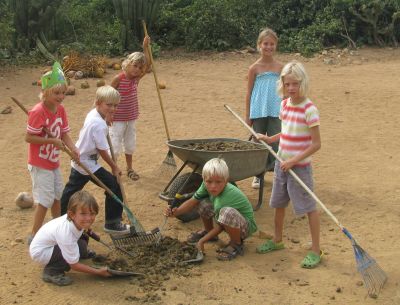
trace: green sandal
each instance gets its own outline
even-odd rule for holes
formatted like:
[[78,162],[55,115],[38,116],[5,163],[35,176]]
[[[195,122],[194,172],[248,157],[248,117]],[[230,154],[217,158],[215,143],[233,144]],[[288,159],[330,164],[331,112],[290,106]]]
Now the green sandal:
[[267,240],[265,243],[257,247],[256,252],[262,254],[277,250],[284,249],[285,247],[283,242],[282,241],[277,243],[271,240]]
[[309,252],[306,256],[301,263],[301,267],[303,268],[310,269],[317,267],[321,261],[322,257],[324,253],[321,251],[320,250],[320,255],[317,255],[317,254],[313,252]]

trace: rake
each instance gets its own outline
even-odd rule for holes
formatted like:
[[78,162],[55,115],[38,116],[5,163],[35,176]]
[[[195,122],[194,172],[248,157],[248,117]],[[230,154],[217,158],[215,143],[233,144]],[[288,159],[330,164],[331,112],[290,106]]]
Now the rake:
[[[151,241],[155,242],[155,241],[159,239],[158,235],[160,234],[158,228],[148,232],[145,232],[143,227],[139,221],[135,217],[129,208],[116,195],[83,164],[79,161],[63,142],[64,146],[62,149],[65,152],[93,179],[95,183],[101,187],[116,201],[122,206],[129,220],[132,225],[130,228],[130,233],[116,235],[110,234],[111,238],[113,242],[116,246],[120,246],[121,242],[120,240],[124,238],[127,240],[123,243],[126,248],[128,241],[130,247],[143,244],[147,244]],[[24,105],[19,102],[18,100],[13,97],[10,98],[28,115],[28,112]],[[54,137],[47,128],[44,128],[45,133],[50,137]]]
[[[322,208],[348,238],[351,242],[354,252],[358,271],[361,275],[370,297],[377,297],[377,296],[387,280],[387,276],[383,269],[378,264],[356,241],[349,232],[328,209],[319,199],[290,168],[289,172],[293,177],[303,188]],[[247,125],[245,121],[232,110],[227,104],[223,106],[244,125],[251,133],[257,139],[257,134],[251,127]],[[282,162],[282,160],[268,144],[261,140],[260,142],[265,145],[269,152],[280,162]]]
[[[148,54],[155,82],[156,88],[161,109],[164,125],[167,137],[167,140],[170,141],[170,136],[168,128],[167,123],[166,117],[162,100],[157,76],[155,67],[152,52],[151,47],[149,44]],[[171,152],[170,148],[160,168],[161,172],[171,176],[173,175],[177,167],[172,151]],[[146,24],[144,20],[142,20],[143,27],[145,36],[149,36],[148,35]]]

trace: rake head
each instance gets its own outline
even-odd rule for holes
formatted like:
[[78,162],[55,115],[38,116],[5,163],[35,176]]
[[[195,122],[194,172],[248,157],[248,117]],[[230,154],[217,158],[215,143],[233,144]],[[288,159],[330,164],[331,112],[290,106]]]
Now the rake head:
[[120,234],[116,235],[110,234],[110,236],[115,247],[123,249],[127,251],[131,251],[133,249],[138,246],[152,244],[156,244],[161,238],[161,233],[159,227],[147,232],[136,232],[132,233]]
[[386,274],[372,257],[353,240],[352,242],[358,270],[362,277],[365,285],[368,291],[368,295],[373,298],[376,298],[387,280],[387,276]]
[[162,174],[166,176],[172,176],[175,174],[177,167],[173,154],[171,151],[168,151],[168,153],[166,157],[162,163],[159,170],[161,173]]

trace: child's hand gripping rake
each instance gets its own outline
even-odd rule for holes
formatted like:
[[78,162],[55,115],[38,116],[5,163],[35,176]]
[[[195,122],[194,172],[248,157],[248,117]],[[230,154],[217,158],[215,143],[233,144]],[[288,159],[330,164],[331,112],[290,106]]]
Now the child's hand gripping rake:
[[[161,110],[165,129],[167,137],[167,140],[170,141],[170,136],[167,124],[166,116],[165,113],[161,96],[158,79],[157,76],[152,53],[151,47],[149,44],[148,50],[150,61],[151,66],[155,82],[157,92]],[[167,174],[172,173],[172,175],[175,171],[177,166],[172,152],[173,151],[169,150],[166,157],[163,162],[161,169],[162,172],[166,172]],[[142,20],[143,27],[145,36],[149,36],[148,35],[146,24],[144,20]]]
[[[337,219],[318,198],[290,168],[289,172],[293,177],[303,188],[321,207],[336,224],[340,229],[350,240],[352,244],[355,256],[358,271],[361,275],[368,291],[369,296],[373,297],[377,295],[387,280],[387,276],[386,274],[372,257],[359,245],[346,228],[341,225]],[[245,121],[232,110],[227,104],[223,106],[242,123],[251,133],[257,139],[257,134],[251,127],[247,125]],[[277,160],[281,162],[282,161],[275,152],[268,144],[261,140],[260,141]]]
[[[111,237],[116,246],[125,246],[127,245],[132,246],[136,244],[147,243],[151,241],[156,239],[159,231],[159,229],[157,228],[149,232],[145,232],[141,224],[134,216],[130,209],[100,180],[84,165],[78,160],[65,144],[62,150],[68,154],[97,184],[101,187],[115,200],[122,206],[131,224],[131,233],[120,235],[118,236],[118,240],[122,238],[122,242],[118,242],[114,240],[116,238],[113,234]],[[10,98],[28,115],[28,111],[19,101],[13,97]],[[43,129],[49,137],[53,137],[52,136],[51,132],[46,128]]]

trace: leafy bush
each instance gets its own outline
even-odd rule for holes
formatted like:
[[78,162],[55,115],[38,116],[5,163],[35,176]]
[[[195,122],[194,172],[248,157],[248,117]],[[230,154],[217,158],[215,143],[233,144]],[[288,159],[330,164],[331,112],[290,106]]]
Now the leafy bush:
[[97,53],[115,55],[122,53],[120,42],[120,24],[117,18],[112,13],[114,9],[110,0],[99,0],[85,1],[73,0],[71,1],[66,1],[64,6],[58,11],[59,25],[62,29],[64,34],[70,34],[67,36],[61,37],[64,43],[64,50],[68,50],[68,45],[71,44],[69,49],[73,49],[77,47],[76,51],[88,50],[92,53]]
[[3,58],[8,58],[10,55],[10,50],[12,46],[12,36],[15,30],[14,29],[12,25],[12,19],[13,17],[11,12],[8,6],[8,2],[5,0],[0,0],[0,59]]

